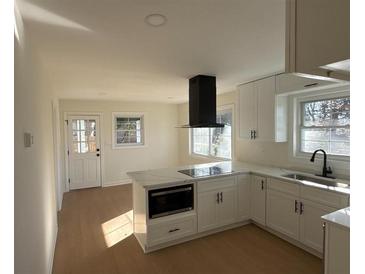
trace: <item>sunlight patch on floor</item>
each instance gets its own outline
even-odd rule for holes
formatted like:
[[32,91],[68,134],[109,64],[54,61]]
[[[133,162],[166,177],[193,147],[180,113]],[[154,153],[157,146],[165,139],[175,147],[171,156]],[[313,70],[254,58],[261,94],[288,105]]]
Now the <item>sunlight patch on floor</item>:
[[131,235],[133,232],[133,210],[131,210],[114,218],[102,224],[102,228],[105,240],[107,247],[110,247],[120,242]]

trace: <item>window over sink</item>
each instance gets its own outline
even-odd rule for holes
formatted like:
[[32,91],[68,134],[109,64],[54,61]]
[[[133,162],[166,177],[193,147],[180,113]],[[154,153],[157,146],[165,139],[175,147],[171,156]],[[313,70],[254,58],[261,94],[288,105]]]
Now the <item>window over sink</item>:
[[317,149],[324,149],[329,155],[342,156],[342,157],[350,155],[350,96],[334,96],[321,99],[314,99],[306,98],[300,102],[300,119],[298,137],[298,150],[302,153],[312,153]]
[[192,154],[204,156],[228,159],[232,159],[232,138],[233,110],[233,106],[224,106],[217,109],[217,122],[225,124],[224,128],[193,128],[191,131],[191,150]]

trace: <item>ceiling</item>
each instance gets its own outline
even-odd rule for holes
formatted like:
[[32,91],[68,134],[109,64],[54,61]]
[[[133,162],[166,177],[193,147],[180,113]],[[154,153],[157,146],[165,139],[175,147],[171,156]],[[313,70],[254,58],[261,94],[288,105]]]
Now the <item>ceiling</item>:
[[[18,5],[25,28],[45,67],[55,95],[61,98],[116,99],[134,101],[156,101],[178,103],[188,101],[188,78],[198,74],[215,75],[217,79],[217,92],[222,93],[232,91],[238,84],[283,71],[285,60],[285,0],[102,0],[62,0],[54,1],[18,0]],[[155,12],[167,16],[167,23],[160,27],[152,27],[143,22],[146,16]]]

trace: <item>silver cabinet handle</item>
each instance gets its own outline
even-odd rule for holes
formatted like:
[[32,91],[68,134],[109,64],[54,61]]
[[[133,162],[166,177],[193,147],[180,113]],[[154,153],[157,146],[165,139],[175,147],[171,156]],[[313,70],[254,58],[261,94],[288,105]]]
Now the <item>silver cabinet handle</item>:
[[253,139],[256,139],[256,130],[253,130]]
[[219,205],[219,200],[220,202],[219,197],[219,193],[217,193],[217,200],[216,200]]
[[171,233],[181,230],[178,228],[173,229],[169,230],[169,233]]
[[220,192],[220,202],[223,203],[223,194],[224,193]]
[[250,139],[253,139],[253,130],[250,130]]

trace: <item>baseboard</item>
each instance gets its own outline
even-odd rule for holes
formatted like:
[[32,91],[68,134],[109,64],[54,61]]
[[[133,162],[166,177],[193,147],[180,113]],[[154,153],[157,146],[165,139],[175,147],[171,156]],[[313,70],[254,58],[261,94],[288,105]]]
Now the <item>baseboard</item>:
[[51,274],[52,274],[53,269],[53,265],[55,252],[57,240],[58,232],[58,225],[56,225],[55,237],[54,237],[52,245],[52,251],[50,255],[48,267],[48,273]]
[[102,184],[102,187],[116,186],[118,185],[131,184],[132,182],[132,180],[130,179],[120,179],[122,180],[114,181],[109,181]]
[[319,258],[322,259],[323,257],[322,253],[321,253],[314,249],[305,245],[300,242],[285,235],[266,226],[260,224],[254,221],[252,221],[253,224],[274,235],[288,242],[293,245],[294,245]]

